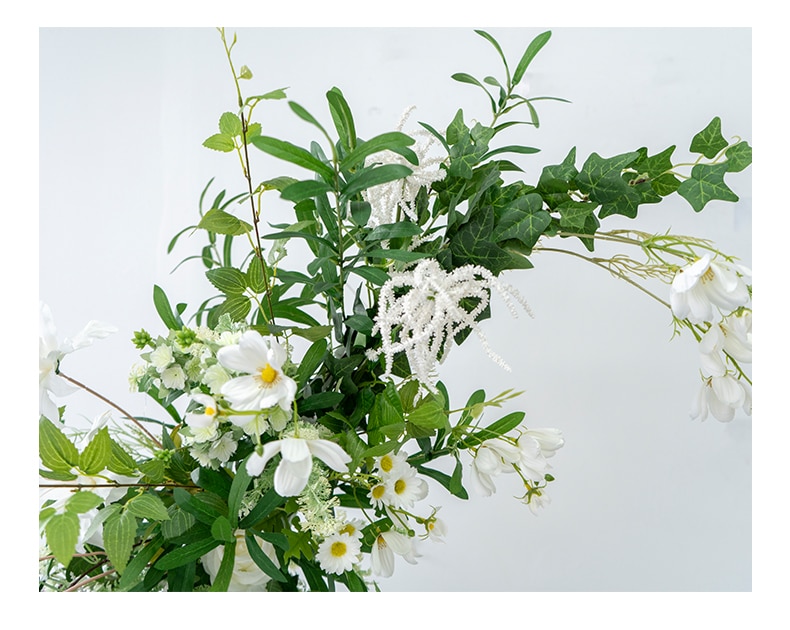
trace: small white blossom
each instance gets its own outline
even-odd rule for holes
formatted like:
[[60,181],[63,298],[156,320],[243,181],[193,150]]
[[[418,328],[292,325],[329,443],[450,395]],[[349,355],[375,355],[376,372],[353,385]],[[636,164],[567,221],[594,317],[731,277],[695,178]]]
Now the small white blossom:
[[165,344],[161,344],[149,354],[149,362],[153,365],[160,374],[169,366],[173,363],[174,359],[172,349],[171,347]]
[[417,470],[410,466],[404,466],[396,471],[396,473],[389,476],[386,483],[389,490],[390,506],[397,508],[409,508],[413,506],[415,502],[425,498],[428,492],[428,486],[424,479],[417,478]]
[[394,571],[394,559],[396,554],[401,556],[408,562],[412,564],[416,563],[416,552],[414,548],[412,540],[407,536],[396,531],[391,530],[379,533],[373,544],[371,550],[371,560],[372,570],[374,574],[384,577],[391,577]]
[[218,434],[219,421],[218,410],[216,401],[210,396],[203,394],[194,394],[192,397],[194,401],[204,407],[203,413],[190,413],[186,415],[185,420],[190,429],[195,441],[200,443],[214,440]]
[[670,301],[673,314],[680,319],[687,319],[693,323],[718,322],[725,315],[749,303],[750,297],[747,285],[743,278],[747,273],[745,269],[735,267],[726,262],[713,259],[710,254],[706,254],[699,259],[680,270],[673,279],[670,290]]
[[186,381],[186,375],[183,369],[180,365],[172,365],[164,370],[161,375],[162,385],[169,389],[183,389]]
[[237,443],[231,432],[225,432],[218,441],[217,439],[211,446],[208,453],[211,458],[218,460],[221,464],[225,464],[235,452],[237,447]]
[[495,493],[496,489],[493,478],[504,472],[514,472],[513,465],[521,461],[522,455],[521,449],[517,446],[504,440],[494,438],[485,441],[477,448],[472,464],[472,484],[478,493],[484,496],[490,496]]
[[375,466],[374,470],[380,474],[384,478],[392,474],[396,474],[401,470],[405,468],[409,468],[406,455],[402,454],[389,453],[375,459]]
[[[445,272],[435,259],[423,259],[410,271],[391,274],[391,278],[382,286],[379,297],[379,307],[373,331],[381,334],[382,346],[380,351],[369,351],[368,356],[374,360],[382,353],[386,358],[385,377],[391,377],[395,354],[404,352],[416,377],[428,387],[433,387],[435,365],[446,356],[453,343],[454,335],[466,329],[475,331],[488,355],[504,368],[510,369],[490,348],[475,318],[488,307],[491,290],[495,290],[501,295],[512,314],[518,316],[512,299],[517,300],[530,315],[529,307],[514,288],[501,282],[483,267],[467,265],[455,269],[449,273]],[[468,312],[460,303],[467,298],[477,298],[478,304]],[[410,287],[404,295],[398,295],[399,289]],[[397,340],[391,340],[397,330]]]
[[342,533],[334,533],[325,538],[319,546],[316,557],[322,569],[327,573],[340,574],[351,569],[360,561],[361,553],[361,543],[359,539],[348,534]]
[[709,412],[718,420],[722,422],[728,422],[732,420],[737,410],[742,409],[747,415],[751,415],[752,399],[751,387],[746,381],[737,379],[731,373],[725,373],[719,376],[703,377],[703,382],[692,404],[691,417],[703,421],[707,418]]
[[221,394],[221,389],[224,384],[230,380],[230,376],[226,370],[218,363],[208,367],[203,374],[202,381],[209,389],[212,394],[217,395]]

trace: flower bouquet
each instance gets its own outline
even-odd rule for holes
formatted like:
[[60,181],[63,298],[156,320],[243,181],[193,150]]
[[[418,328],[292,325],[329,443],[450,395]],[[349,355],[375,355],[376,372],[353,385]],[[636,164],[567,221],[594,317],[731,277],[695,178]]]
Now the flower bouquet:
[[[42,486],[63,491],[56,500],[44,495],[41,511],[41,590],[190,591],[372,591],[403,562],[417,564],[422,545],[445,538],[448,530],[438,503],[494,494],[503,475],[517,480],[524,508],[537,514],[548,505],[554,458],[566,442],[560,429],[526,421],[525,411],[505,411],[521,394],[513,386],[494,393],[478,389],[459,403],[439,375],[456,347],[476,338],[496,369],[509,370],[502,351],[489,343],[483,324],[505,309],[513,316],[531,315],[530,305],[505,277],[532,269],[534,255],[562,251],[594,264],[645,293],[665,309],[676,333],[693,337],[699,345],[701,382],[691,415],[726,422],[751,409],[751,278],[748,270],[706,238],[602,227],[608,217],[635,219],[641,206],[679,197],[698,213],[712,200],[738,201],[725,179],[751,164],[751,148],[745,140],[726,141],[718,116],[686,142],[692,159],[674,159],[675,145],[654,154],[643,147],[609,157],[570,150],[563,160],[527,177],[518,160],[539,150],[519,143],[522,129],[540,127],[540,107],[565,99],[524,94],[523,81],[552,33],[537,34],[512,60],[489,31],[476,30],[498,59],[497,77],[457,72],[451,78],[480,91],[489,109],[486,121],[471,120],[461,107],[450,121],[414,123],[410,108],[393,130],[372,136],[357,129],[351,104],[338,86],[325,92],[326,112],[312,112],[288,97],[287,88],[244,90],[256,77],[234,58],[235,36],[218,29],[235,90],[215,129],[206,132],[203,147],[239,163],[240,177],[231,193],[206,184],[195,221],[172,237],[168,251],[188,237],[204,239],[191,260],[199,260],[213,291],[193,311],[154,285],[153,306],[162,324],[132,333],[140,359],[129,377],[134,389],[159,408],[158,419],[128,410],[72,375],[68,356],[117,331],[113,326],[93,320],[73,338],[60,339],[48,306],[41,304],[39,448]],[[315,133],[306,147],[279,137],[266,123],[266,109],[282,102]],[[85,432],[70,425],[71,407],[60,400],[77,388],[90,393],[108,407]],[[274,201],[288,204],[291,220],[272,224],[266,211]],[[258,172],[254,163],[264,153],[292,174]],[[294,268],[287,248],[299,243],[309,251],[308,263]],[[619,250],[608,258],[595,254],[600,244]],[[665,296],[650,285],[664,283]]]

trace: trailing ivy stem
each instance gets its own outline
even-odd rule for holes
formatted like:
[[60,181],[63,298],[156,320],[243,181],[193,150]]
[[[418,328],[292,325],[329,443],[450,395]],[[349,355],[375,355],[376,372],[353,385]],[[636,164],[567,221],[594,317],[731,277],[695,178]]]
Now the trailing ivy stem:
[[534,249],[541,251],[548,251],[568,254],[585,260],[601,268],[606,270],[639,289],[666,307],[671,310],[670,304],[657,296],[647,289],[624,274],[601,263],[600,260],[588,257],[569,250],[565,250],[556,248],[538,247]]
[[132,421],[142,432],[146,434],[149,438],[158,448],[162,449],[162,444],[131,414],[113,402],[81,382],[68,376],[59,370],[58,375],[101,400],[115,409],[126,418]]

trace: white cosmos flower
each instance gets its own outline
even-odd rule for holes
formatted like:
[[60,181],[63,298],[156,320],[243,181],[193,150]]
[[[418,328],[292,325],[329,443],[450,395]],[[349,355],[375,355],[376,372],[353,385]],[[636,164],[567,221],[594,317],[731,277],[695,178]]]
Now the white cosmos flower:
[[716,322],[722,318],[722,312],[726,314],[730,313],[739,307],[748,304],[750,298],[746,282],[742,279],[747,270],[734,267],[725,262],[714,260],[708,253],[704,256],[680,270],[673,279],[670,290],[670,301],[673,314],[680,319],[687,319],[693,323]]
[[57,375],[58,365],[65,355],[92,344],[94,340],[104,338],[118,330],[113,326],[92,320],[72,339],[68,337],[59,343],[56,329],[49,307],[40,301],[39,372],[39,392],[40,414],[52,420],[57,421],[59,417],[57,406],[50,397],[50,393],[56,396],[64,396],[76,391],[74,387]]
[[391,577],[394,571],[394,560],[395,554],[402,556],[408,562],[412,564],[416,563],[415,557],[417,555],[413,545],[413,541],[407,536],[398,532],[390,530],[379,534],[373,544],[371,550],[371,560],[372,570],[374,574],[384,577]]
[[336,472],[346,472],[351,458],[340,446],[328,440],[320,439],[303,439],[292,436],[263,444],[262,454],[254,452],[247,461],[247,472],[254,477],[260,475],[270,459],[279,452],[283,456],[274,474],[274,489],[282,497],[299,495],[305,487],[312,470],[312,457],[315,456]]
[[[230,592],[251,592],[265,591],[266,585],[270,580],[269,576],[258,567],[251,557],[247,547],[244,530],[235,531],[236,544],[233,571],[228,590]],[[201,561],[213,584],[220,567],[224,552],[224,546],[220,545],[201,557]],[[279,566],[274,547],[267,541],[255,538],[264,553],[270,558],[275,565]]]
[[284,410],[289,410],[295,396],[297,387],[296,382],[282,372],[282,367],[287,357],[284,348],[271,338],[267,343],[257,331],[251,330],[245,332],[240,338],[238,344],[222,347],[217,354],[218,359],[224,368],[247,374],[227,381],[221,388],[221,392],[236,410],[258,410],[270,408],[278,405]]
[[328,573],[340,574],[353,568],[354,564],[360,562],[361,544],[360,539],[345,533],[335,533],[330,535],[319,545],[316,557],[322,569]]
[[200,442],[210,441],[216,438],[218,432],[219,422],[217,403],[213,397],[203,394],[193,394],[192,399],[204,407],[203,413],[190,413],[186,415],[185,422],[190,428],[195,441]]

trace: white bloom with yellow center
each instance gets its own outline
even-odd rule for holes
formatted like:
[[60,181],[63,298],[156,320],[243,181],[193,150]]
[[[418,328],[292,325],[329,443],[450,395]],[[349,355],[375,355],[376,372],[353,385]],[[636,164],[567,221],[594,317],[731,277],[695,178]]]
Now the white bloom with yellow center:
[[227,381],[221,388],[221,392],[236,410],[259,410],[278,406],[287,411],[293,402],[297,387],[296,382],[282,372],[282,367],[287,358],[285,350],[277,342],[272,339],[267,343],[257,331],[249,330],[241,336],[237,345],[225,346],[218,351],[217,358],[224,368],[247,374]]
[[425,498],[428,492],[428,486],[425,481],[417,476],[417,470],[410,466],[405,466],[390,476],[386,482],[390,490],[389,496],[391,500],[391,505],[396,508],[409,508],[413,506],[415,502]]
[[747,305],[751,297],[743,277],[749,273],[744,269],[735,267],[725,262],[714,260],[709,253],[683,268],[675,276],[670,287],[670,301],[673,314],[679,319],[687,319],[693,323],[714,322],[721,320],[723,314],[729,314],[739,307]]
[[361,543],[359,539],[346,533],[334,533],[329,536],[319,545],[316,557],[322,569],[328,573],[340,574],[351,569],[361,560]]
[[294,437],[288,437],[264,444],[261,453],[253,452],[247,461],[247,472],[254,477],[260,475],[271,458],[280,453],[282,457],[274,475],[274,489],[281,497],[298,496],[307,484],[313,466],[313,455],[337,472],[348,472],[347,464],[351,461],[351,457],[338,445],[328,440],[320,439],[305,439]]
[[218,408],[215,399],[210,396],[203,394],[194,394],[192,397],[193,400],[204,407],[203,413],[190,413],[186,415],[185,420],[190,429],[195,441],[199,443],[214,440],[217,436],[219,424]]
[[[233,572],[228,589],[229,592],[242,592],[265,591],[266,585],[270,580],[269,576],[258,567],[251,557],[247,547],[244,530],[237,530],[235,534],[236,542]],[[213,584],[219,570],[224,553],[224,546],[221,545],[202,556],[201,561]],[[272,561],[275,565],[279,566],[274,547],[267,541],[256,539],[262,550]]]
[[413,541],[407,535],[391,530],[379,533],[371,548],[371,566],[374,574],[383,577],[391,577],[394,571],[394,559],[396,554],[402,557],[411,564],[415,564],[417,555],[413,545]]
[[375,459],[375,469],[381,477],[386,479],[390,475],[396,475],[405,468],[409,468],[406,455],[401,454],[389,453]]

